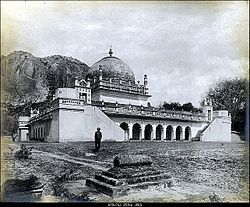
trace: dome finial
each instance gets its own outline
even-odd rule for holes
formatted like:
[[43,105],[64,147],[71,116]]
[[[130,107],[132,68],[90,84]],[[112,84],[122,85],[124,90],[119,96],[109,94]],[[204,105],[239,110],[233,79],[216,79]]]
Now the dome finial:
[[112,44],[109,52],[110,57],[111,57],[113,53],[112,50]]

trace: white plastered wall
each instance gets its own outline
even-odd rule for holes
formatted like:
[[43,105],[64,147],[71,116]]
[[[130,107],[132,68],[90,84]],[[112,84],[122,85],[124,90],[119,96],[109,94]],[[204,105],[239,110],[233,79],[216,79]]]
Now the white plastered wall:
[[93,106],[85,106],[83,111],[60,109],[59,115],[60,119],[59,124],[59,132],[60,142],[73,141],[94,141],[94,133],[99,126],[103,135],[103,140],[109,140],[124,141],[124,133],[122,129],[98,108]]
[[201,137],[201,141],[212,141],[227,142],[231,142],[231,119],[228,117],[217,117],[219,118],[214,118],[214,119],[210,124],[206,130],[204,131],[202,136]]

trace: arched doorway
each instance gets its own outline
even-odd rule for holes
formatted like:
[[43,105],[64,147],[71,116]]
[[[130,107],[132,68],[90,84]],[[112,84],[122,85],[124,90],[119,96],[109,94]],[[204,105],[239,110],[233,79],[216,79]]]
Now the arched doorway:
[[179,125],[176,129],[176,140],[181,140],[182,134],[182,127],[180,126]]
[[145,132],[144,136],[145,140],[151,140],[152,132],[152,125],[148,124],[145,126]]
[[191,136],[191,129],[188,125],[185,129],[185,140],[190,140]]
[[161,140],[162,139],[162,135],[163,129],[162,125],[159,124],[156,128],[156,140]]
[[124,122],[120,124],[120,126],[124,131],[124,140],[128,140],[129,134],[129,127],[127,123]]
[[132,139],[135,140],[139,140],[140,138],[141,128],[140,124],[137,123],[133,125],[132,132]]
[[173,128],[170,124],[168,127],[167,125],[166,134],[166,140],[172,140],[173,138]]

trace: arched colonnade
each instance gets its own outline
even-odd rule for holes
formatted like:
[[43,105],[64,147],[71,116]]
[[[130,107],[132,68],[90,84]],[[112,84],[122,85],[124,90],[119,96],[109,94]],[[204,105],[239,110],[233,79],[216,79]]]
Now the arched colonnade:
[[175,141],[186,140],[191,140],[192,135],[192,131],[190,126],[179,126],[181,125],[175,126],[170,124],[168,125],[157,124],[159,125],[153,124],[141,124],[139,123],[129,124],[125,122],[121,122],[120,126],[124,131],[124,136],[125,140],[161,140],[172,141],[177,140]]

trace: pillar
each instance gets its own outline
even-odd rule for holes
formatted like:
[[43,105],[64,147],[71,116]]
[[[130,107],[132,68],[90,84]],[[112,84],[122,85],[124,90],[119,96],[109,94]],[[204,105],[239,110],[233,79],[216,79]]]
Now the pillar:
[[132,139],[132,132],[133,124],[131,122],[129,125],[129,139]]
[[162,140],[166,139],[166,130],[167,126],[163,125],[163,130],[162,134],[163,132],[162,139]]
[[181,126],[182,129],[180,137],[180,140],[184,140],[185,138],[185,127]]
[[156,125],[152,125],[152,135],[151,133],[152,137],[151,135],[153,141],[154,140],[156,139]]
[[141,138],[140,136],[141,140],[144,139],[145,139],[145,124],[141,124]]
[[172,141],[176,140],[176,130],[177,126],[172,126],[173,128],[173,136],[171,140]]

